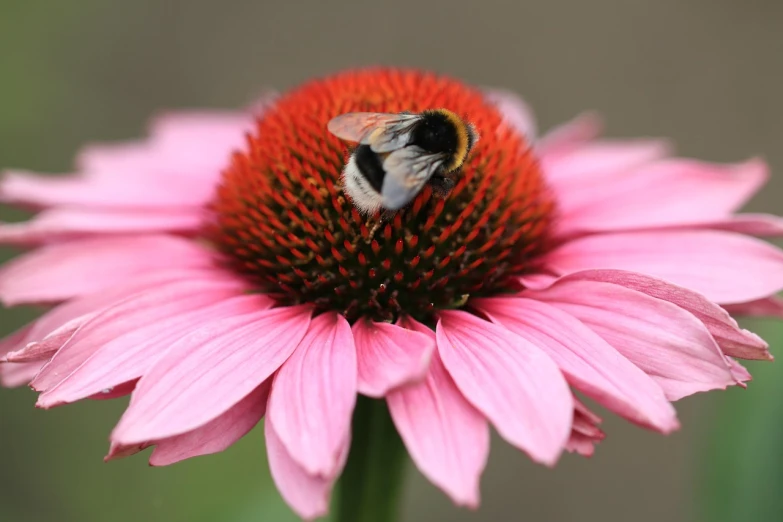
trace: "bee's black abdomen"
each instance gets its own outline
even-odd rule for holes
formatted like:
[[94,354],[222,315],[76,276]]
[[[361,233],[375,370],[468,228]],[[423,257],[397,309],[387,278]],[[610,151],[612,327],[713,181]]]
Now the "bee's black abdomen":
[[453,123],[446,115],[438,111],[425,111],[421,120],[417,125],[412,134],[411,143],[416,145],[428,152],[433,153],[447,153],[452,154],[457,151],[458,143],[458,130]]
[[369,145],[359,145],[354,153],[356,165],[374,190],[380,193],[382,188],[385,172],[383,168],[381,158],[371,149]]

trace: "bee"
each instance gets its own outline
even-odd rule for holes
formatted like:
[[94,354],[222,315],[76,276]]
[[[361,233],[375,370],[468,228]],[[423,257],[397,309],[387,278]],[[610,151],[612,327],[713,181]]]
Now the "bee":
[[342,186],[358,210],[371,216],[381,208],[386,215],[405,207],[428,183],[437,197],[447,197],[456,183],[454,178],[479,138],[476,128],[447,109],[433,109],[417,114],[405,112],[396,114],[360,112],[343,114],[332,119],[328,124],[328,130],[341,139],[358,143],[346,164],[342,174]]

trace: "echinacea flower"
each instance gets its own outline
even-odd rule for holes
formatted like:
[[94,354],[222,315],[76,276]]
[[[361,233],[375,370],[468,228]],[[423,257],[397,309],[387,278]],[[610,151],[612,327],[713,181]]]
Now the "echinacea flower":
[[[41,211],[29,221],[2,225],[0,240],[31,249],[1,269],[0,296],[6,305],[43,304],[52,306],[41,318],[8,337],[0,347],[2,380],[8,386],[28,383],[39,392],[38,407],[47,408],[86,399],[131,395],[130,404],[111,435],[110,459],[155,446],[149,461],[157,466],[226,449],[263,419],[271,473],[285,500],[307,520],[326,513],[332,485],[355,457],[350,444],[368,446],[356,405],[390,417],[417,468],[458,504],[474,507],[479,503],[479,480],[489,452],[489,426],[537,462],[553,466],[564,449],[588,455],[603,437],[598,418],[572,393],[576,391],[635,424],[666,434],[679,427],[671,402],[694,393],[745,383],[751,376],[734,359],[771,359],[765,341],[738,326],[728,312],[782,315],[774,294],[783,288],[783,251],[752,236],[782,235],[783,221],[772,215],[733,215],[766,180],[766,167],[760,159],[727,166],[671,157],[666,143],[658,140],[603,140],[595,116],[584,116],[538,139],[529,109],[509,92],[479,90],[451,79],[417,71],[376,69],[343,73],[309,83],[245,113],[172,114],[153,121],[150,139],[129,144],[92,146],[80,153],[75,176],[53,178],[10,171],[0,185],[2,200]],[[345,144],[327,131],[328,120],[348,111],[413,112],[443,107],[473,123],[481,136],[450,195],[439,199],[427,188],[406,208],[385,221],[361,215],[341,191],[340,175],[348,153]]]

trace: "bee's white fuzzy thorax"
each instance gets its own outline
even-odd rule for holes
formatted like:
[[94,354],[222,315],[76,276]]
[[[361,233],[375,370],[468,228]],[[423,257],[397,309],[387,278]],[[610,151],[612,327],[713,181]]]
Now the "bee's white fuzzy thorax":
[[366,215],[373,215],[382,207],[382,197],[369,183],[361,172],[356,164],[354,156],[352,154],[342,173],[342,179],[344,190],[351,200],[354,206],[361,212]]

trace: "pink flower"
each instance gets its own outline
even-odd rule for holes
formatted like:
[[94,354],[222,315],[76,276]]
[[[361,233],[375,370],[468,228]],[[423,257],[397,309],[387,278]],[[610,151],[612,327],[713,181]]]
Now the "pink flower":
[[[753,236],[782,235],[783,220],[769,215],[733,215],[766,180],[766,166],[759,159],[727,166],[671,157],[666,143],[656,140],[604,140],[595,116],[584,116],[538,139],[529,109],[510,93],[477,91],[453,80],[419,72],[384,69],[345,73],[307,84],[250,114],[228,113],[173,114],[154,121],[147,141],[86,148],[77,159],[77,175],[54,178],[10,171],[0,185],[2,200],[40,210],[31,221],[1,225],[0,240],[31,249],[1,269],[0,296],[6,305],[51,304],[44,316],[2,341],[0,375],[8,387],[28,383],[39,392],[38,407],[131,394],[131,403],[112,434],[109,459],[155,446],[149,462],[157,466],[226,449],[264,418],[271,472],[285,500],[305,519],[326,513],[330,490],[346,462],[357,394],[386,399],[392,419],[418,469],[460,505],[478,506],[480,477],[489,451],[489,426],[540,464],[554,465],[564,449],[589,455],[602,436],[598,418],[571,394],[573,389],[633,423],[665,434],[679,427],[671,402],[694,393],[745,383],[751,376],[734,359],[771,359],[765,341],[738,326],[727,312],[783,315],[775,294],[783,288],[783,252]],[[346,158],[345,144],[325,130],[328,119],[353,110],[395,112],[443,106],[464,115],[482,134],[451,195],[439,200],[426,188],[410,207],[386,222],[360,216],[337,183]]]

